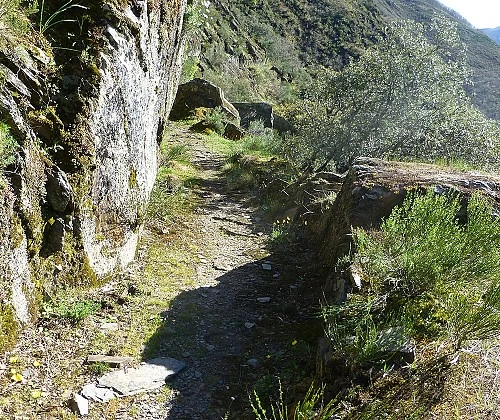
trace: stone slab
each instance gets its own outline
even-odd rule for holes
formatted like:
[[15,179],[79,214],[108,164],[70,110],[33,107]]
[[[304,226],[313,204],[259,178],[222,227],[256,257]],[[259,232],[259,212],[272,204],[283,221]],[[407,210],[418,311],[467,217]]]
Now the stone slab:
[[93,383],[84,386],[81,393],[84,397],[90,400],[97,402],[107,402],[117,397],[115,393],[112,389],[106,387],[100,387]]
[[89,355],[87,358],[87,363],[103,363],[107,364],[111,366],[120,367],[123,365],[130,365],[134,363],[135,359],[131,357],[119,356],[94,355]]
[[159,388],[165,384],[166,379],[176,374],[185,367],[185,363],[171,358],[154,358],[135,368],[124,369],[108,373],[99,379],[99,386],[111,388],[123,396],[134,395],[139,393],[153,390]]

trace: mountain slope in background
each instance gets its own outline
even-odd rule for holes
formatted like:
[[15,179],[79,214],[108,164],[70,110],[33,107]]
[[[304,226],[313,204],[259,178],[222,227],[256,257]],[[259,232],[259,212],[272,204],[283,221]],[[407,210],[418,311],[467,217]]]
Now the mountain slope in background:
[[[290,86],[304,83],[315,71],[318,65],[340,69],[353,58],[357,57],[369,46],[376,42],[376,37],[388,22],[395,19],[411,19],[422,22],[429,22],[436,14],[443,15],[457,22],[459,33],[468,48],[468,55],[473,74],[474,85],[471,92],[474,102],[487,116],[500,120],[500,79],[498,73],[500,66],[500,47],[480,31],[476,29],[457,13],[435,0],[321,0],[213,0],[210,4],[205,1],[204,22],[201,34],[191,48],[191,53],[200,56],[199,70],[202,76],[219,84],[227,91],[230,100],[266,100],[277,103]],[[267,81],[268,89],[251,90],[263,80]],[[269,75],[265,72],[272,68],[277,82],[271,84]]]
[[498,28],[488,28],[482,29],[480,30],[496,43],[499,44],[500,44],[500,27],[496,27]]
[[500,79],[498,75],[500,68],[500,47],[479,30],[475,28],[460,15],[435,0],[415,0],[410,2],[402,0],[373,0],[386,19],[410,19],[421,22],[427,22],[436,14],[444,15],[457,22],[459,35],[468,48],[469,63],[473,72],[472,78],[474,85],[472,89],[473,101],[488,117],[500,120],[500,103],[497,99],[500,95]]

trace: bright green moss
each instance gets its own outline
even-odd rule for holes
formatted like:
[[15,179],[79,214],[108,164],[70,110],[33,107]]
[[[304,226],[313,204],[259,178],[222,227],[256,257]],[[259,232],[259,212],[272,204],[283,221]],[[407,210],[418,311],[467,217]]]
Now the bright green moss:
[[18,326],[15,318],[15,314],[13,308],[9,305],[0,302],[0,354],[6,351],[14,345],[18,335]]

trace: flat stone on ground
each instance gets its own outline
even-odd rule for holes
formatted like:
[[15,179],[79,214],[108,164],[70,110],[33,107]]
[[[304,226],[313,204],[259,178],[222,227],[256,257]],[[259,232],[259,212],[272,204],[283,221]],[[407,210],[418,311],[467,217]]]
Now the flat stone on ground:
[[104,363],[112,367],[120,367],[123,365],[130,365],[134,363],[135,359],[131,357],[116,356],[98,355],[89,355],[87,358],[87,363]]
[[136,368],[130,368],[126,370],[119,370],[108,373],[99,379],[99,385],[102,387],[108,387],[113,389],[123,396],[133,395],[159,388],[164,385],[167,378],[176,374],[185,367],[185,363],[171,358],[160,358],[162,357],[149,360]]
[[114,322],[109,323],[109,322],[107,323],[101,323],[100,326],[101,331],[116,331],[120,328],[119,327],[118,323],[112,323]]
[[89,401],[84,397],[79,394],[75,393],[73,400],[71,401],[71,405],[72,411],[80,416],[88,416],[89,412]]
[[93,383],[84,386],[81,393],[85,398],[98,402],[106,402],[112,399],[117,398],[115,392],[111,389],[107,387],[100,387]]
[[258,367],[259,363],[257,359],[253,358],[249,359],[246,362],[247,365],[255,368]]

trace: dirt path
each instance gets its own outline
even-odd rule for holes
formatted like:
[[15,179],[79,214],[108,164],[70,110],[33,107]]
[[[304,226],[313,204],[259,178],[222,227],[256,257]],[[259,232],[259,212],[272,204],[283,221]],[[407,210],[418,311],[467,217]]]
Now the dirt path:
[[196,284],[192,285],[192,289],[179,294],[165,315],[165,325],[171,333],[161,346],[161,355],[181,359],[188,365],[170,385],[174,391],[171,399],[164,405],[164,413],[167,419],[200,419],[243,418],[248,412],[248,396],[256,384],[263,393],[271,390],[282,369],[290,369],[285,375],[296,374],[299,382],[302,372],[293,372],[285,358],[289,356],[303,363],[304,354],[292,355],[306,350],[310,352],[294,324],[310,318],[298,305],[298,297],[304,287],[304,280],[300,275],[305,254],[273,255],[268,248],[270,227],[260,215],[259,209],[249,204],[249,197],[240,193],[228,193],[220,172],[223,163],[220,157],[209,149],[200,137],[187,137],[193,164],[205,173],[199,194],[204,202],[196,211],[197,215],[193,228],[199,231],[199,262],[196,268]]
[[[270,397],[277,398],[280,380],[286,398],[301,394],[309,386],[314,369],[317,338],[321,327],[317,315],[318,297],[311,252],[298,241],[269,248],[272,222],[252,201],[249,193],[228,192],[222,171],[223,158],[212,150],[203,136],[193,134],[182,128],[176,128],[172,134],[171,142],[184,145],[189,151],[199,179],[191,188],[196,196],[197,207],[173,231],[155,232],[146,229],[137,259],[126,272],[115,277],[103,287],[91,290],[71,288],[56,298],[58,310],[72,308],[79,302],[98,302],[100,308],[75,323],[60,317],[44,319],[24,332],[17,346],[0,361],[0,419],[77,419],[69,407],[73,394],[81,392],[83,385],[94,382],[104,373],[85,362],[89,354],[132,356],[138,362],[154,357],[170,357],[184,362],[187,367],[159,390],[100,403],[91,401],[89,419],[158,419],[181,420],[254,419],[248,397],[255,389],[264,401]],[[11,380],[12,372],[23,374],[20,382]]]

